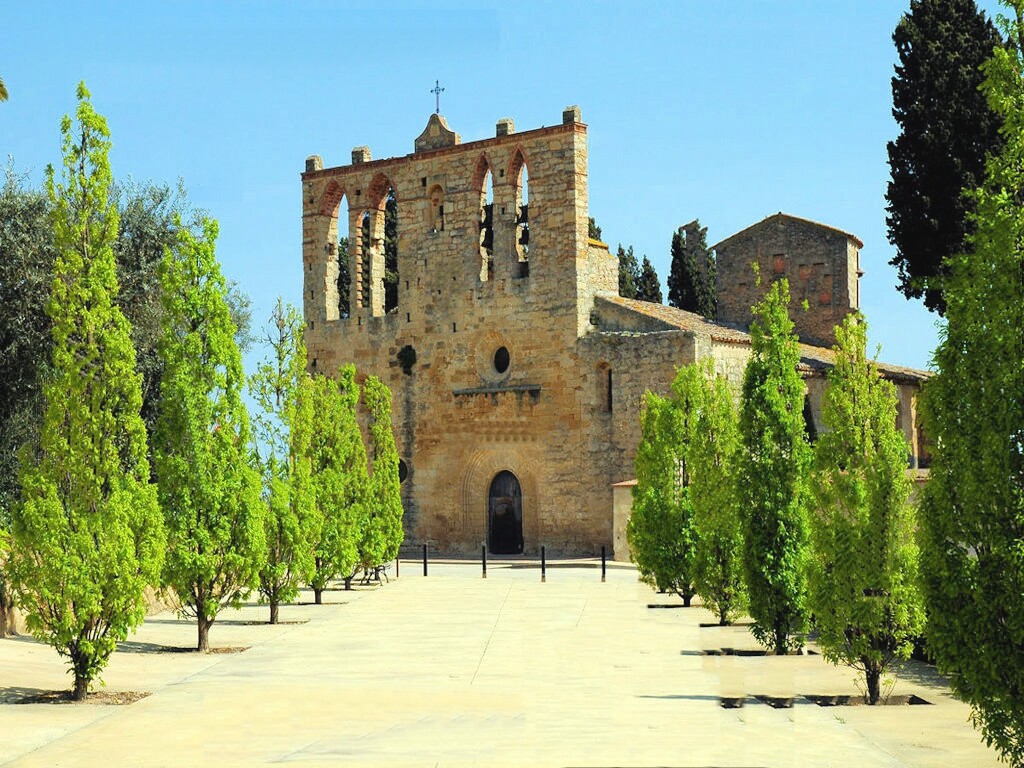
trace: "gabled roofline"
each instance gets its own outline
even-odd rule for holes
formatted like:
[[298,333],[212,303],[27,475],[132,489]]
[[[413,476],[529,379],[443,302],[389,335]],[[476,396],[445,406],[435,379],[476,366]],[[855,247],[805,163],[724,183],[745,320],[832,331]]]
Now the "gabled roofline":
[[774,220],[784,219],[817,227],[837,233],[853,241],[859,250],[863,248],[863,242],[855,235],[835,227],[808,219],[787,214],[780,211],[765,218],[726,238],[712,246],[711,249],[716,249],[745,234]]

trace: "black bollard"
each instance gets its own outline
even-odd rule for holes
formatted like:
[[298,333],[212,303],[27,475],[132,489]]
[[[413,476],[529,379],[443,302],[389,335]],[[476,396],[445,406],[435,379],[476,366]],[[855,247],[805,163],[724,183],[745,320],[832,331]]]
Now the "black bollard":
[[541,551],[541,581],[546,583],[546,548],[542,544]]
[[425,578],[428,574],[428,546],[425,542],[423,545],[423,575]]
[[397,555],[396,557],[395,568],[395,577],[397,578],[399,577],[400,565],[400,559]]
[[605,545],[602,545],[601,550],[601,581],[604,582],[606,581],[606,549]]
[[487,566],[486,545],[482,545],[482,578],[487,579]]

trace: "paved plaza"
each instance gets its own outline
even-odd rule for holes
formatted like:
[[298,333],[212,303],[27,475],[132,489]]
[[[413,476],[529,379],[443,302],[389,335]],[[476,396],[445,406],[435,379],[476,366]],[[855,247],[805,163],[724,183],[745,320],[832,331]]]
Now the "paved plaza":
[[[932,705],[821,707],[806,696],[857,693],[854,671],[829,665],[818,655],[782,657],[705,654],[709,650],[757,648],[745,628],[701,627],[713,618],[704,609],[656,608],[679,601],[638,583],[634,568],[610,564],[606,584],[595,561],[550,562],[544,584],[536,562],[491,560],[485,581],[478,562],[431,561],[426,579],[417,561],[402,561],[400,576],[384,586],[327,591],[324,605],[282,606],[280,626],[265,625],[269,609],[255,604],[224,614],[211,630],[212,647],[249,647],[243,652],[202,655],[169,650],[195,645],[195,627],[170,613],[156,614],[115,654],[105,674],[106,691],[148,691],[149,696],[130,705],[16,704],[21,698],[71,685],[61,660],[49,647],[24,637],[0,641],[0,766],[244,766],[267,763],[369,766],[993,766],[999,763],[968,723],[968,712],[931,668],[912,661],[894,684],[893,695],[916,695]],[[793,698],[792,708],[774,708],[757,697]],[[742,698],[742,708],[722,708],[721,697]]]

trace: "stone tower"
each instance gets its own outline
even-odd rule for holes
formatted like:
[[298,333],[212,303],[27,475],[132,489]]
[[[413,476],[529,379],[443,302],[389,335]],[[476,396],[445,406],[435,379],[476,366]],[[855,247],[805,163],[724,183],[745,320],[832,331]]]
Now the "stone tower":
[[[604,245],[588,239],[586,128],[574,106],[565,110],[559,125],[518,133],[509,118],[498,121],[494,138],[464,144],[439,115],[432,115],[409,155],[372,161],[368,147],[355,148],[350,165],[324,169],[318,156],[309,157],[302,178],[304,299],[310,367],[330,375],[343,363],[354,362],[360,374],[378,374],[393,392],[396,439],[401,457],[407,540],[428,541],[447,550],[476,551],[485,540],[500,549],[534,552],[544,543],[554,550],[593,551],[611,539],[607,511],[588,503],[590,479],[580,474],[574,459],[584,448],[578,339],[588,331],[596,294],[617,292],[617,262]],[[383,240],[385,201],[391,194],[397,203],[397,305],[385,306]],[[347,318],[338,309],[338,238],[347,232],[349,237],[350,309]],[[507,528],[511,542],[494,539]]]

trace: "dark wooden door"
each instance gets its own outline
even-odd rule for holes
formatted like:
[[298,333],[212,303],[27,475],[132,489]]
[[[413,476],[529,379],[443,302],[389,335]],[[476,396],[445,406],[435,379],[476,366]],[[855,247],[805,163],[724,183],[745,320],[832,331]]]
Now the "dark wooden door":
[[488,550],[495,554],[519,554],[523,553],[522,496],[520,484],[515,475],[508,471],[502,471],[495,476],[490,487],[488,502]]

